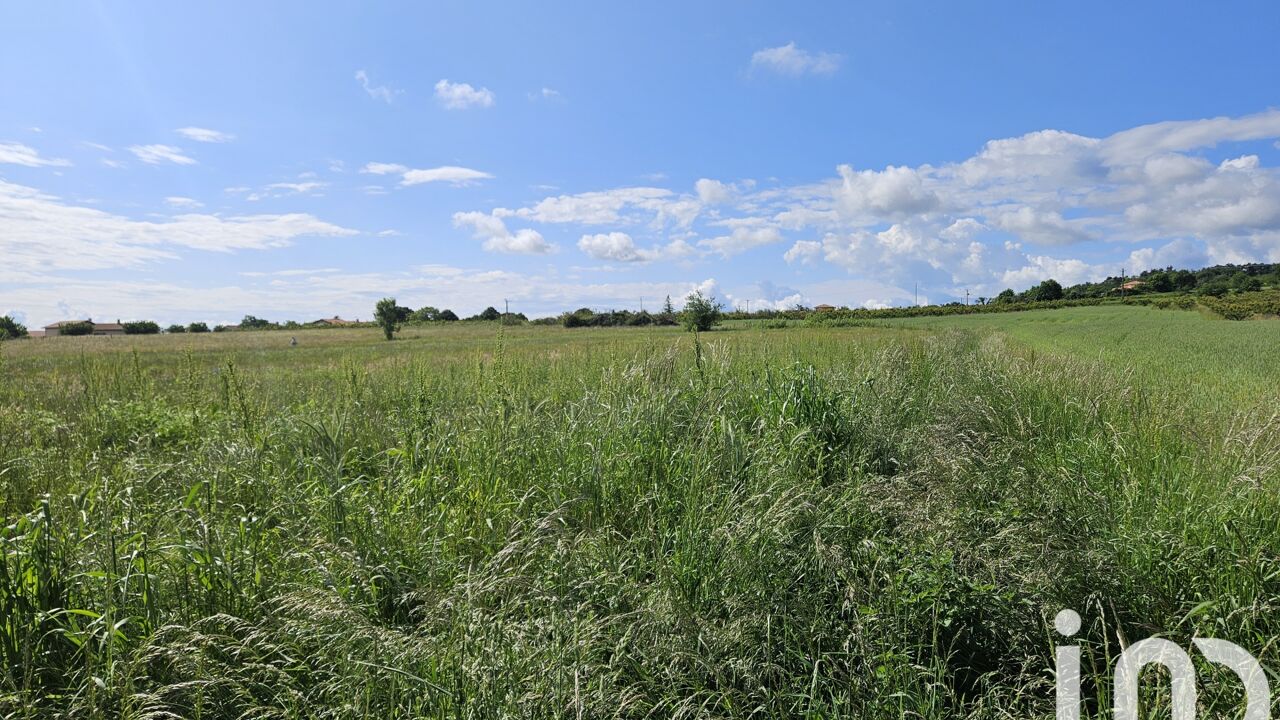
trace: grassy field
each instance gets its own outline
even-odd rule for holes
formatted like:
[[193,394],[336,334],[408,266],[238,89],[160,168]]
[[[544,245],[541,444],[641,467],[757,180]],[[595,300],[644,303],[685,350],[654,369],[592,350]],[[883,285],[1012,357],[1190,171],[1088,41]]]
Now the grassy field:
[[[28,340],[0,344],[0,545],[0,713],[7,717],[382,717],[918,717],[1053,717],[1054,613],[1079,610],[1089,717],[1109,705],[1109,665],[1124,644],[1160,632],[1182,643],[1199,634],[1234,640],[1274,668],[1280,660],[1280,420],[1280,324],[1215,321],[1193,313],[1109,307],[904,321],[847,329],[732,327],[696,337],[673,329],[575,329],[471,325],[409,330],[389,344],[374,330],[333,330],[287,333]],[[1219,671],[1200,690],[1207,713],[1224,712],[1241,698],[1230,674]]]

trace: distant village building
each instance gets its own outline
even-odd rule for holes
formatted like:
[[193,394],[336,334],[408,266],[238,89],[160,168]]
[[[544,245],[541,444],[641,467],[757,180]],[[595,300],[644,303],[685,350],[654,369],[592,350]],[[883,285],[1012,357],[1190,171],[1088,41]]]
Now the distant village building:
[[123,325],[118,323],[95,323],[90,320],[70,320],[68,321],[62,321],[43,327],[44,336],[51,337],[61,335],[62,326],[83,323],[87,322],[93,326],[93,330],[92,335],[101,336],[124,335],[125,331]]
[[313,322],[312,325],[333,326],[345,326],[355,324],[355,321],[351,321],[343,319],[335,315],[334,317],[321,319]]
[[814,310],[820,312],[830,312],[836,309],[834,306],[827,304],[819,304],[814,307]]
[[1122,284],[1119,289],[1126,290],[1133,290],[1141,287],[1145,285],[1145,281],[1139,280],[1132,280]]

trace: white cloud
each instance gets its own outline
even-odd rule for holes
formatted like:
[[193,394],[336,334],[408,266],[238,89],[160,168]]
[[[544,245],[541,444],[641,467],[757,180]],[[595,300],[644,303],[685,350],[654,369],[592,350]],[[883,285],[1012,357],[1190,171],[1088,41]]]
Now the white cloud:
[[622,232],[614,232],[589,235],[582,235],[577,244],[578,248],[586,254],[596,259],[624,262],[637,262],[645,259],[637,249],[631,236]]
[[670,222],[681,228],[689,227],[701,211],[701,203],[689,196],[680,196],[667,189],[651,187],[628,187],[545,198],[532,206],[515,210],[497,208],[492,213],[499,217],[518,217],[541,223],[569,223],[590,225],[635,223],[647,220],[652,228],[660,228]]
[[369,162],[361,171],[362,173],[382,175],[391,174],[401,175],[401,186],[409,186],[434,182],[444,182],[457,186],[469,185],[484,179],[490,179],[494,176],[485,172],[459,166],[444,166],[426,169],[412,169],[403,165],[391,163]]
[[327,182],[310,180],[302,182],[279,182],[266,185],[262,190],[248,194],[245,199],[252,202],[270,198],[284,197],[294,195],[313,193],[328,186]]
[[452,110],[468,109],[474,107],[492,107],[495,103],[495,94],[487,88],[475,88],[467,83],[454,83],[446,79],[440,79],[435,86],[435,96],[437,100],[444,108]]
[[718,254],[724,258],[728,258],[759,246],[776,243],[784,240],[778,228],[770,226],[758,227],[739,226],[733,229],[730,234],[700,241],[698,245]]
[[1039,210],[1028,206],[996,208],[988,212],[988,219],[997,227],[1014,234],[1021,238],[1043,245],[1067,245],[1093,239],[1081,223],[1065,220],[1060,213],[1049,210]]
[[186,127],[175,130],[177,133],[193,141],[208,143],[224,143],[229,142],[235,139],[234,135],[206,128],[192,127]]
[[392,163],[368,162],[361,171],[362,173],[382,175],[387,174],[403,174],[410,169],[403,165]]
[[717,180],[703,178],[696,181],[695,188],[701,202],[708,205],[722,204],[731,201],[735,192],[733,187]]
[[784,255],[784,260],[789,264],[797,263],[804,264],[809,264],[815,260],[821,255],[822,249],[822,243],[815,241],[806,241],[802,240],[795,243]]
[[543,87],[538,91],[528,93],[528,97],[530,101],[553,101],[562,99],[562,94],[558,91],[549,87]]
[[659,260],[669,260],[686,258],[695,252],[694,248],[682,239],[675,239],[665,245],[649,248],[638,247],[630,235],[622,232],[610,232],[612,233],[586,234],[579,239],[577,246],[581,251],[594,259],[626,263],[641,263]]
[[1159,152],[1179,152],[1214,146],[1222,142],[1271,139],[1280,136],[1280,110],[1269,110],[1264,112],[1237,118],[1223,117],[1185,121],[1168,121],[1141,126],[1114,134],[1102,142],[1101,156],[1112,164],[1132,163]]
[[445,182],[455,185],[467,185],[483,179],[489,179],[494,176],[485,172],[463,167],[453,166],[442,166],[437,168],[423,169],[411,169],[404,173],[401,184],[407,186],[435,182]]
[[837,209],[853,219],[870,216],[893,219],[931,211],[941,204],[936,193],[925,186],[925,174],[912,168],[888,166],[884,171],[855,171],[850,165],[839,165],[838,170],[841,177],[841,185],[836,194]]
[[521,229],[513,233],[509,231],[502,219],[480,212],[461,212],[453,214],[454,227],[471,227],[475,238],[484,240],[483,247],[486,251],[513,254],[547,254],[555,251],[556,247],[546,241],[540,233],[531,229]]
[[172,207],[181,208],[199,208],[204,204],[192,198],[179,196],[170,196],[165,198],[165,202]]
[[195,165],[197,161],[183,154],[181,149],[173,146],[157,144],[139,146],[130,146],[129,150],[141,161],[148,164],[157,164],[168,162],[180,165]]
[[763,69],[786,75],[797,76],[805,74],[831,74],[838,70],[843,59],[842,55],[826,52],[812,53],[797,47],[794,41],[782,46],[758,50],[752,55],[750,67]]
[[15,164],[30,167],[42,167],[46,166],[57,167],[71,166],[71,162],[65,159],[47,158],[41,157],[37,150],[20,143],[11,142],[9,143],[0,143],[0,163]]
[[358,233],[305,214],[222,216],[207,214],[183,214],[164,221],[141,221],[87,207],[73,205],[29,187],[0,181],[0,252],[9,268],[21,272],[100,269],[135,266],[158,260],[175,258],[181,248],[216,251],[261,249],[286,246],[305,236],[344,236]]
[[386,86],[376,86],[371,83],[368,73],[362,69],[357,71],[354,76],[364,90],[371,98],[385,102],[389,104],[393,102],[394,98],[404,91]]

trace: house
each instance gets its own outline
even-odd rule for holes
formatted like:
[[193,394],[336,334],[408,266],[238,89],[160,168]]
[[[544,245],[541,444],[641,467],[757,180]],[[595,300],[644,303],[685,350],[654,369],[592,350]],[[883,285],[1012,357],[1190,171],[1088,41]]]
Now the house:
[[118,323],[95,323],[91,320],[72,320],[68,321],[62,321],[43,327],[45,337],[54,337],[62,334],[61,330],[64,325],[83,323],[88,323],[93,325],[93,330],[92,335],[99,336],[124,335],[125,333],[123,325]]
[[827,304],[819,304],[814,307],[814,310],[818,312],[830,312],[836,309],[834,306]]
[[313,322],[312,325],[329,326],[334,327],[345,326],[355,324],[355,321],[345,320],[335,315],[334,317],[321,319]]

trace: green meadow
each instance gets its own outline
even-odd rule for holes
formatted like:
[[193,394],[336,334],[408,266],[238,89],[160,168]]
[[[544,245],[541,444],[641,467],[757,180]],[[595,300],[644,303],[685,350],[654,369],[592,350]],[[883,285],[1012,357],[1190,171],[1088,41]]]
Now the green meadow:
[[[1194,312],[1103,305],[1047,311],[870,322],[848,329],[739,323],[696,336],[673,328],[563,328],[469,323],[407,328],[391,343],[369,328],[288,332],[31,339],[0,344],[0,619],[0,716],[16,718],[786,718],[1053,718],[1055,644],[1082,646],[1086,717],[1109,716],[1111,664],[1124,646],[1146,636],[1227,638],[1280,668],[1280,322],[1230,322]],[[1242,690],[1229,671],[1204,669],[1200,700],[1208,716],[1237,716]],[[1065,607],[1085,618],[1076,638],[1057,636],[1051,619]],[[1168,714],[1167,695],[1152,672],[1143,710]]]

